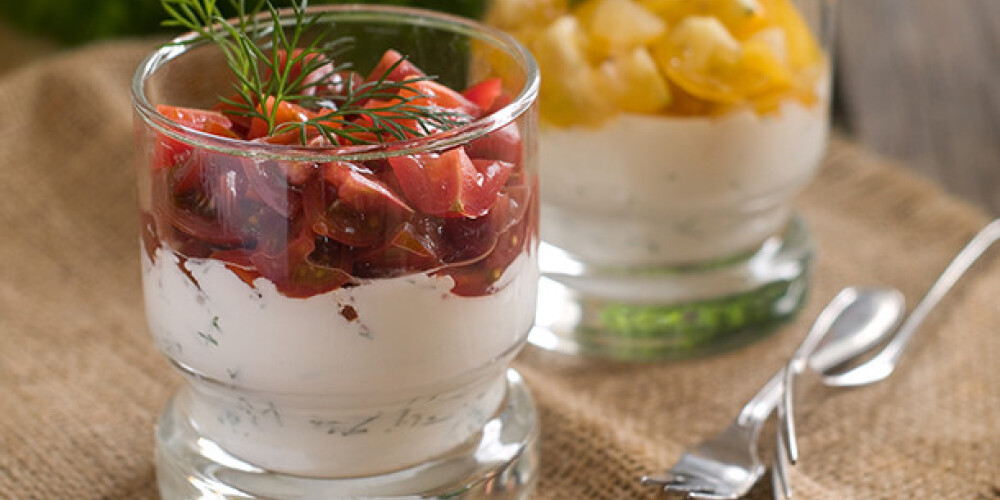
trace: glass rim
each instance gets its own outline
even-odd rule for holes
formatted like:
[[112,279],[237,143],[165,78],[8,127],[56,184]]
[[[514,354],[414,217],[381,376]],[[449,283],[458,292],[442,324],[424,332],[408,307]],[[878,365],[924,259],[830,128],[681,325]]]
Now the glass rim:
[[[514,38],[501,30],[467,18],[420,8],[376,5],[341,4],[337,5],[309,6],[306,13],[325,15],[348,14],[353,19],[364,21],[366,14],[374,16],[388,15],[387,21],[400,21],[409,25],[448,30],[487,42],[503,50],[524,69],[526,80],[519,93],[507,105],[459,127],[417,138],[365,145],[314,146],[270,144],[217,136],[174,122],[159,112],[146,96],[144,84],[158,69],[192,49],[210,42],[181,44],[197,38],[197,33],[189,32],[178,36],[156,49],[141,62],[133,76],[131,84],[132,106],[145,122],[163,134],[188,144],[218,152],[240,156],[252,156],[275,160],[358,161],[415,154],[446,149],[464,144],[511,124],[528,110],[537,99],[540,84],[539,69],[529,50]],[[288,8],[278,11],[285,18],[293,12]],[[271,16],[268,12],[260,16]]]

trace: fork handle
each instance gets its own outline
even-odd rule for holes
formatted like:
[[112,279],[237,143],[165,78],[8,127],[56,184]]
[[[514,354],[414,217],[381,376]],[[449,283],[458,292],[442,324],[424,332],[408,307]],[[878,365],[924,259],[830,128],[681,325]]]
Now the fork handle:
[[[858,298],[858,290],[852,286],[840,291],[823,309],[814,322],[789,362],[771,378],[743,408],[737,420],[737,424],[745,428],[753,425],[760,426],[776,408],[785,392],[784,387],[786,383],[790,388],[792,375],[803,370],[809,357],[813,354],[819,344],[837,321]],[[790,398],[788,398],[788,409],[791,410]]]

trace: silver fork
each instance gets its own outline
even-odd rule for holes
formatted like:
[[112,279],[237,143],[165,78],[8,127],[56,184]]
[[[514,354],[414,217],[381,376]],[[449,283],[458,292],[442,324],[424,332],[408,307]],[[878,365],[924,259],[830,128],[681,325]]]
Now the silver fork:
[[[732,500],[746,495],[766,470],[758,455],[758,441],[761,429],[781,399],[785,373],[782,367],[743,408],[733,423],[721,433],[702,442],[682,455],[680,459],[670,470],[659,476],[647,476],[642,478],[642,484],[660,486],[667,492],[684,493],[688,499]],[[819,315],[803,341],[802,346],[815,346],[830,329],[836,319],[855,300],[856,292],[852,289],[846,289],[838,294]]]
[[[895,369],[905,348],[923,321],[959,280],[989,248],[1000,240],[1000,219],[995,219],[982,228],[951,261],[900,327],[893,338],[881,351],[868,361],[846,372],[838,374],[823,373],[823,384],[834,387],[858,387],[875,383],[887,378]],[[772,468],[772,479],[774,498],[778,500],[786,500],[793,497],[788,476],[789,467],[797,463],[799,455],[795,425],[794,394],[794,378],[805,370],[806,359],[797,352],[785,367],[784,394],[778,408],[778,426],[776,432],[776,445]]]
[[719,500],[740,498],[750,491],[765,469],[757,453],[760,430],[780,399],[783,374],[779,372],[767,382],[764,386],[744,407],[735,421],[721,433],[704,441],[682,455],[679,461],[663,475],[642,477],[642,484],[662,486],[665,491],[685,493],[687,498]]

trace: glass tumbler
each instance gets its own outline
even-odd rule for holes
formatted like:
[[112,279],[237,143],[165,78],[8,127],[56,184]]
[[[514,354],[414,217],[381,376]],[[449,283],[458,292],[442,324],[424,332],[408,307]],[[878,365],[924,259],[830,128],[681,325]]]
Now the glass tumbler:
[[799,310],[806,294],[812,246],[804,222],[793,213],[793,200],[815,175],[827,144],[831,80],[830,29],[832,2],[822,0],[540,0],[491,0],[485,21],[513,33],[535,54],[542,76],[540,103],[541,235],[541,280],[537,324],[529,339],[540,347],[634,361],[693,356],[745,344],[769,331]]
[[[201,43],[167,44],[140,65],[133,82],[142,240],[142,279],[148,324],[155,344],[185,380],[162,414],[155,433],[158,483],[164,499],[525,498],[534,480],[537,462],[537,412],[521,379],[508,365],[523,344],[534,319],[538,273],[536,138],[538,73],[533,58],[519,43],[500,31],[468,20],[421,10],[374,6],[328,6],[308,10],[333,37],[354,40],[335,56],[365,74],[389,48],[400,52],[442,84],[457,90],[485,80],[501,92],[494,106],[468,124],[424,137],[371,145],[295,146],[220,137],[179,124],[165,116],[162,105],[206,109],[233,90],[233,77],[218,47]],[[478,188],[463,186],[461,201],[478,192],[476,213],[454,212],[454,185],[426,173],[443,158],[466,158],[486,178]]]

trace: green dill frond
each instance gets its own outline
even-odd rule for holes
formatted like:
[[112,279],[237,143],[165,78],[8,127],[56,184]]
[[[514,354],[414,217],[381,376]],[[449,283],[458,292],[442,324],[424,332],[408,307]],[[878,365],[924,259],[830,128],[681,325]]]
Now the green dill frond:
[[[321,16],[307,14],[307,0],[293,1],[290,15],[284,15],[268,0],[228,0],[238,16],[231,20],[225,19],[215,0],[160,0],[169,18],[163,25],[186,29],[198,35],[194,42],[208,41],[220,48],[235,79],[236,99],[220,96],[221,101],[231,107],[230,113],[263,120],[270,135],[298,129],[303,144],[310,130],[316,130],[332,143],[366,144],[372,142],[355,136],[360,133],[374,135],[379,141],[396,140],[453,128],[469,122],[471,117],[453,110],[415,104],[414,100],[427,97],[412,84],[434,77],[410,78],[400,82],[388,80],[389,76],[405,59],[396,62],[375,80],[355,86],[349,63],[332,64],[354,41],[348,37],[330,40],[331,27],[321,25]],[[277,115],[281,101],[327,112],[305,122],[277,123]],[[336,85],[344,87],[342,94],[317,96],[315,90]],[[372,102],[385,103],[377,106],[365,105]],[[324,100],[335,105],[323,106]],[[270,108],[264,104],[273,99]]]

